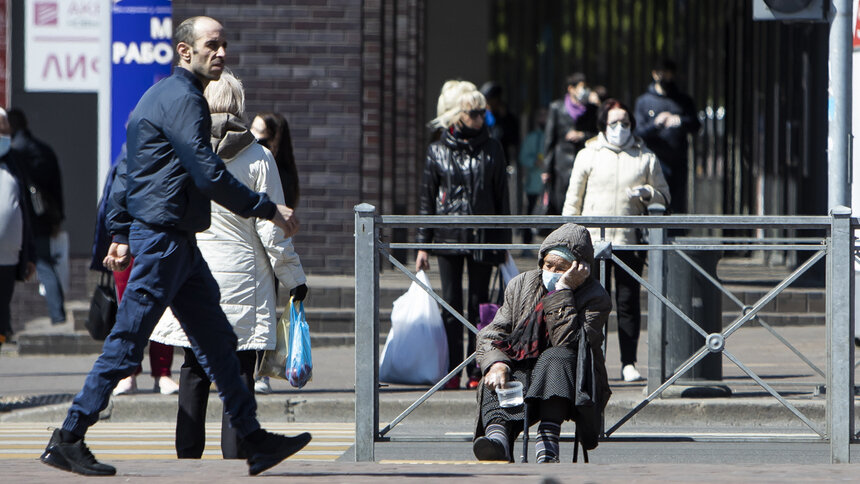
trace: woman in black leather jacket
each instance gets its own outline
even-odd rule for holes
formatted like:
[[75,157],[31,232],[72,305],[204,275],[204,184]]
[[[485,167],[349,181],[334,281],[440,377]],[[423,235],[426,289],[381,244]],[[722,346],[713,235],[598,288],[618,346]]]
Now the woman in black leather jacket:
[[[505,158],[502,147],[498,141],[490,137],[484,122],[486,100],[473,84],[463,81],[448,81],[443,88],[437,109],[439,115],[431,124],[442,129],[441,139],[430,144],[427,151],[419,204],[419,213],[423,215],[508,215],[509,211]],[[505,251],[439,249],[433,251],[437,257],[442,285],[442,296],[458,313],[463,311],[463,296],[462,277],[465,265],[468,271],[468,320],[474,324],[478,322],[479,305],[489,300],[489,284],[493,266],[504,262]],[[418,243],[508,243],[512,240],[510,230],[486,230],[451,228],[419,228]],[[443,316],[448,338],[449,372],[463,361],[463,325],[446,311]],[[473,364],[466,369],[469,375],[468,388],[476,388],[482,372]],[[416,260],[416,271],[430,268],[428,251],[419,250]],[[475,335],[468,330],[469,354],[475,350]],[[459,388],[461,382],[454,377],[445,388]]]

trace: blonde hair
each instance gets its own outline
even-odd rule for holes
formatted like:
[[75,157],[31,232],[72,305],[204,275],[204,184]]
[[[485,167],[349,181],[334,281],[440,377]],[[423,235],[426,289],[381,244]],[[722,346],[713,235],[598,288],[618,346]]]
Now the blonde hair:
[[209,107],[211,113],[227,113],[239,117],[244,116],[245,106],[245,96],[242,82],[229,69],[225,69],[222,74],[219,80],[209,82],[204,91],[204,96],[208,103]]
[[474,84],[468,81],[448,80],[443,86],[437,104],[437,117],[430,122],[431,127],[446,129],[456,122],[461,112],[473,109],[486,108],[486,100]]

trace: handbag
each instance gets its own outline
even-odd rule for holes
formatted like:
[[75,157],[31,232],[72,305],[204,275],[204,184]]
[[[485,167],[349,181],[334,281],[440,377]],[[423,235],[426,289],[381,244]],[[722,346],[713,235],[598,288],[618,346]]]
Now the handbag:
[[281,317],[276,324],[276,342],[275,349],[269,350],[264,350],[262,358],[260,358],[256,371],[256,376],[259,377],[267,376],[287,380],[286,368],[286,364],[289,352],[290,311],[284,311]]
[[99,283],[94,290],[90,303],[89,311],[85,326],[90,335],[96,340],[102,341],[106,339],[115,324],[118,304],[112,274],[104,272],[102,272]]
[[[478,263],[489,265],[498,265],[506,262],[507,250],[503,249],[474,249],[471,254],[473,260]],[[484,245],[490,243],[495,243],[490,236],[490,231],[494,231],[497,232],[503,229],[477,229],[476,242],[481,245]]]
[[599,380],[595,366],[595,361],[585,328],[583,323],[580,329],[580,339],[578,347],[574,402],[576,417],[577,437],[585,450],[591,450],[597,447],[599,437],[602,431],[602,416],[603,406],[601,400],[602,393]]
[[489,302],[479,304],[479,321],[476,327],[479,331],[492,322],[497,312],[503,303],[504,299],[504,290],[505,284],[503,278],[503,273],[500,267],[496,267],[496,283],[490,293]]
[[291,297],[290,306],[290,332],[289,353],[287,358],[286,373],[287,379],[293,387],[301,388],[311,379],[313,366],[311,352],[311,344],[308,324],[305,317],[304,307],[301,301],[297,302]]

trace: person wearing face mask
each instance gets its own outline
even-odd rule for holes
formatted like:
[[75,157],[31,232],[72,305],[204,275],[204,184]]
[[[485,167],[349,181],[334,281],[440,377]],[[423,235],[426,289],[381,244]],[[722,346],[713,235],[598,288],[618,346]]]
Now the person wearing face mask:
[[663,59],[651,72],[653,82],[649,86],[647,91],[637,98],[635,106],[636,134],[659,159],[673,195],[669,210],[673,213],[687,213],[688,189],[688,134],[695,134],[701,126],[691,97],[680,91],[675,82],[676,64],[668,59]]
[[[505,157],[501,143],[490,136],[484,120],[487,104],[485,98],[472,83],[465,81],[447,81],[443,87],[437,106],[437,117],[430,124],[442,130],[440,139],[430,144],[426,153],[423,177],[419,193],[419,215],[508,215],[510,211]],[[435,252],[442,285],[442,298],[461,314],[464,306],[462,281],[464,269],[468,271],[468,320],[475,326],[479,320],[479,304],[489,301],[489,284],[493,266],[505,262],[505,251],[496,251],[453,249],[439,249]],[[418,243],[511,243],[511,231],[502,229],[419,228],[417,234]],[[449,370],[454,370],[463,360],[463,324],[446,310],[443,314],[449,350]],[[415,270],[430,270],[429,251],[419,250],[416,257]],[[475,388],[480,378],[480,371],[474,363],[467,366],[468,388]],[[448,381],[447,389],[460,388],[460,379],[456,377]],[[475,334],[468,330],[469,354],[475,346]]]
[[[523,395],[529,406],[530,425],[540,420],[535,448],[537,463],[551,463],[560,461],[558,443],[561,423],[566,420],[576,420],[577,434],[587,451],[596,447],[600,430],[600,415],[609,398],[610,393],[602,350],[603,334],[611,308],[610,296],[590,274],[594,255],[591,237],[588,230],[578,224],[565,224],[548,235],[540,247],[537,269],[519,274],[510,281],[505,291],[504,302],[491,323],[478,333],[477,359],[484,373],[477,397],[479,410],[473,443],[473,452],[479,460],[512,460],[512,445],[523,426],[523,406],[505,408],[500,406],[495,390],[513,380],[524,384]],[[578,344],[583,326],[591,348],[598,388],[597,403],[590,414],[574,407]]]
[[35,247],[30,225],[29,207],[30,201],[24,178],[18,167],[14,154],[10,152],[11,141],[9,124],[6,111],[0,108],[0,346],[13,334],[10,306],[16,282],[29,280],[36,271],[36,260]]
[[[669,188],[657,158],[644,144],[642,140],[632,134],[636,127],[636,121],[628,107],[614,99],[608,99],[600,107],[597,119],[599,135],[588,142],[578,156],[572,172],[562,214],[567,215],[599,216],[646,215],[648,204],[657,203],[665,205],[670,202]],[[612,271],[615,278],[615,297],[619,329],[618,333],[622,367],[622,378],[626,381],[635,381],[643,379],[636,367],[636,351],[640,330],[640,284],[623,269],[610,267],[606,279],[607,288],[611,287]],[[606,237],[613,245],[640,244],[640,232],[631,228],[606,228]],[[640,275],[644,265],[644,255],[633,251],[618,251],[613,254]],[[597,240],[600,236],[600,228],[590,228],[592,239]],[[598,273],[598,265],[593,272]]]
[[549,194],[549,202],[547,214],[560,214],[572,168],[577,154],[584,146],[586,141],[596,135],[596,107],[588,101],[591,90],[587,87],[585,74],[577,71],[568,77],[565,97],[550,104],[545,130],[544,153],[544,172],[542,177]]

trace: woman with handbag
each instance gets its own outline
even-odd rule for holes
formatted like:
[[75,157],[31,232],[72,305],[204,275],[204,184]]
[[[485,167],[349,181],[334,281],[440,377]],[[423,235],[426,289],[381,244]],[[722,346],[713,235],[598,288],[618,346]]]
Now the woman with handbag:
[[[578,433],[585,449],[595,448],[600,428],[600,414],[608,401],[610,394],[602,350],[603,333],[611,307],[610,298],[599,282],[589,275],[594,256],[590,234],[583,226],[566,224],[547,236],[540,248],[537,269],[519,274],[506,287],[504,302],[493,321],[478,334],[478,361],[484,372],[482,383],[478,389],[478,413],[473,451],[478,460],[512,460],[512,445],[523,426],[524,406],[502,407],[495,391],[513,381],[522,382],[525,403],[537,411],[529,412],[529,425],[540,421],[536,445],[537,463],[558,462],[558,444],[561,422],[575,419]],[[592,380],[596,385],[590,409],[578,408],[577,371],[593,371]],[[579,362],[589,360],[593,363],[589,368]]]
[[[221,306],[235,331],[241,378],[253,393],[257,351],[275,349],[277,336],[275,277],[288,289],[296,301],[301,301],[307,293],[306,278],[290,238],[285,238],[283,232],[266,220],[241,217],[212,201],[210,228],[197,234],[197,244],[220,289]],[[203,92],[212,114],[211,140],[215,153],[220,156],[231,174],[254,191],[266,193],[274,203],[283,204],[284,196],[277,167],[271,152],[257,142],[241,118],[244,113],[244,92],[241,82],[226,69],[219,80],[210,82]],[[152,333],[151,340],[185,347],[185,360],[182,366],[179,387],[179,405],[176,428],[176,449],[178,458],[202,458],[205,444],[205,418],[211,382],[193,351],[184,332],[171,312],[167,310]],[[237,432],[229,425],[229,416],[223,413],[221,433],[221,448],[224,459],[244,458]]]
[[[505,158],[501,144],[490,136],[484,121],[487,103],[485,98],[472,83],[464,81],[447,81],[443,87],[437,106],[437,117],[430,124],[442,130],[440,139],[430,144],[427,150],[422,183],[419,195],[419,214],[424,215],[507,215],[510,211]],[[479,304],[489,301],[489,284],[493,266],[505,262],[505,250],[492,250],[435,249],[442,285],[442,297],[459,313],[464,309],[462,279],[464,268],[468,271],[468,320],[476,326],[479,320]],[[511,243],[511,230],[443,228],[418,228],[418,243]],[[443,315],[448,340],[449,372],[463,361],[463,324],[446,311]],[[415,271],[430,269],[429,251],[419,250],[416,258]],[[474,363],[467,368],[469,389],[476,387],[481,373]],[[468,330],[469,354],[475,349],[475,335]],[[460,387],[459,377],[450,379],[446,388],[455,389]]]

